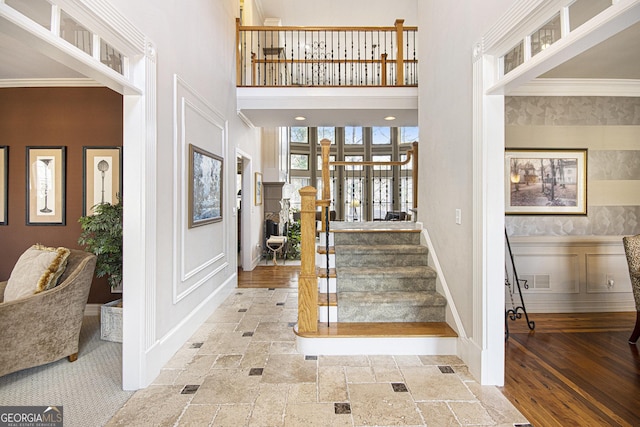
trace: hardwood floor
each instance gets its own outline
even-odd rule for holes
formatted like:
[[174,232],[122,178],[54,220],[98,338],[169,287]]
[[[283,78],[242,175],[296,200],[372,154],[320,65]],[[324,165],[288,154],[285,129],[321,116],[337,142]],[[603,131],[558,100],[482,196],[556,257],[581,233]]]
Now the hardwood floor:
[[[640,426],[640,356],[638,347],[627,342],[635,323],[635,313],[539,314],[533,313],[530,317],[536,324],[535,332],[530,333],[524,319],[509,321],[510,337],[506,342],[505,385],[501,390],[535,427],[562,426]],[[259,287],[274,288],[297,287],[299,266],[260,266],[250,272],[238,271],[238,287],[243,288]]]
[[536,322],[536,330],[530,334],[524,319],[509,321],[510,337],[506,343],[505,386],[501,389],[505,395],[535,427],[576,425],[583,426],[640,426],[640,357],[637,346],[627,343],[635,322],[635,313],[589,313],[585,314],[530,314],[530,319]]
[[285,265],[279,265],[275,266],[271,265],[261,265],[250,271],[242,271],[242,269],[238,269],[238,288],[297,288],[298,284],[298,278],[300,270],[300,265],[295,265],[291,266]]

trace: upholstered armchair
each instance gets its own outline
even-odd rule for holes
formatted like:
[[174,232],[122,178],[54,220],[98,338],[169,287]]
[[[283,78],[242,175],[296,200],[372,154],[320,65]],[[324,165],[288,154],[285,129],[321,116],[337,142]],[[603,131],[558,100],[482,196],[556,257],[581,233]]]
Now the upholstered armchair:
[[632,287],[635,300],[635,304],[637,312],[635,327],[629,340],[630,343],[635,344],[640,336],[640,233],[639,235],[631,236],[623,238],[623,244],[627,260]]
[[51,289],[46,290],[10,301],[4,301],[7,282],[0,282],[0,376],[48,363],[67,357],[73,362],[77,359],[80,332],[96,262],[96,256],[90,253],[71,249],[67,259],[66,268],[58,280],[59,284]]

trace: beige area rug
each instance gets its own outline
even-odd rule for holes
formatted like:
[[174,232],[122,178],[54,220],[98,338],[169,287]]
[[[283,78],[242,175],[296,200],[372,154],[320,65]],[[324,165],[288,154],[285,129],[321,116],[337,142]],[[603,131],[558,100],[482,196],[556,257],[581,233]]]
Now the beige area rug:
[[20,371],[0,378],[0,406],[63,406],[64,427],[83,427],[104,426],[133,393],[122,390],[122,344],[109,342],[100,340],[100,323],[98,315],[84,318],[80,339],[79,357],[76,362],[70,363],[67,358],[45,365]]

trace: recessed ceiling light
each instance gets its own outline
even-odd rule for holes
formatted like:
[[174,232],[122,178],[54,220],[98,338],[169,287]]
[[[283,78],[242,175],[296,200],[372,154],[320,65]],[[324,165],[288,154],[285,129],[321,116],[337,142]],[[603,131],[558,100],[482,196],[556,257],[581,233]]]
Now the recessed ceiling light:
[[306,117],[302,116],[299,116],[295,117],[295,120],[299,121],[303,121],[306,120]]
[[384,118],[384,120],[389,121],[395,120],[397,118],[393,116],[388,116]]

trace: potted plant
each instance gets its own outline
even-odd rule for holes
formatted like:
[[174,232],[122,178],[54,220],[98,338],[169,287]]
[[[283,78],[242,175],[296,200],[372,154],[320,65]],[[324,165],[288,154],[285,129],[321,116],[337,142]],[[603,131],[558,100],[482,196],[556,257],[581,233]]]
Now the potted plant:
[[[106,276],[111,289],[118,287],[122,284],[122,278],[123,256],[122,252],[123,242],[123,209],[122,202],[119,198],[118,204],[104,203],[94,206],[94,215],[80,217],[78,221],[81,225],[82,231],[78,239],[78,243],[97,256],[95,272],[97,278]],[[122,342],[122,299],[103,304],[101,308],[101,338],[110,341]]]

